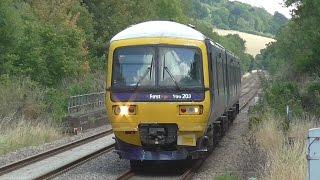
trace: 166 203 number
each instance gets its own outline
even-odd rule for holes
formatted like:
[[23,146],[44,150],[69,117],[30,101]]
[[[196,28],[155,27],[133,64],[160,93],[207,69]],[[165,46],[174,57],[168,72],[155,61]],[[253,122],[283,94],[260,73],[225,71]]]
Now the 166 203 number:
[[180,94],[176,95],[178,94],[173,94],[173,98],[176,99],[191,99],[192,97],[192,95],[190,94]]
[[192,95],[190,94],[182,94],[182,99],[191,99],[192,97]]

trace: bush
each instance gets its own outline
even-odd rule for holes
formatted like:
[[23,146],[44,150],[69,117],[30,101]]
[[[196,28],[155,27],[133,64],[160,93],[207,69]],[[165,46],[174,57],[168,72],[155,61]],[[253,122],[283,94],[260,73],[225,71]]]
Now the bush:
[[315,115],[320,116],[320,82],[318,81],[313,81],[315,82],[310,82],[306,88],[305,92],[302,96],[302,105],[305,111],[309,112]]
[[279,81],[274,81],[270,83],[268,83],[268,87],[267,85],[265,91],[265,96],[264,97],[269,106],[273,109],[278,113],[282,115],[284,115],[286,111],[286,106],[288,105],[293,112],[294,115],[299,115],[303,112],[301,104],[301,97],[299,93],[298,87],[294,83],[286,82],[282,82],[278,80]]
[[19,117],[23,116],[28,119],[35,120],[44,115],[47,107],[44,101],[46,93],[44,89],[42,89],[40,85],[29,78],[25,78],[21,77],[22,78],[13,77],[15,78],[10,78],[6,76],[2,76],[0,83],[0,118],[3,118],[7,116],[14,115],[15,117]]
[[64,116],[65,118],[67,114],[68,100],[68,95],[65,93],[63,91],[51,88],[46,91],[46,95],[45,102],[47,106],[47,108],[46,110],[48,114],[55,124],[61,124],[63,120]]
[[12,116],[10,124],[13,126],[18,123],[20,118],[22,118],[30,122],[37,122],[48,123],[57,122],[54,124],[58,124],[61,122],[62,118],[66,116],[67,104],[67,100],[68,94],[63,92],[63,91],[51,88],[46,88],[42,86],[38,83],[26,77],[18,77],[0,76],[0,118],[10,117]]

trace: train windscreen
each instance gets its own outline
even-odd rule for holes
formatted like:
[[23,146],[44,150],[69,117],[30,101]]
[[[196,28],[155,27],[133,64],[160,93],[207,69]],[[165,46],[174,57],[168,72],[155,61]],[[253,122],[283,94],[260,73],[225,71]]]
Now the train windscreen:
[[190,87],[197,87],[202,86],[201,70],[201,57],[199,51],[196,49],[187,48],[165,47],[159,47],[159,61],[160,66],[159,77],[159,85],[167,87],[169,86]]
[[123,48],[116,50],[114,58],[113,75],[113,83],[112,81],[114,87],[139,86],[155,86],[155,47],[128,47],[127,48]]
[[172,47],[160,46],[158,47],[141,46],[137,47],[126,47],[117,49],[114,54],[112,85],[114,87],[156,87],[181,88],[202,87],[203,85],[202,77],[201,54],[199,50],[195,48],[183,47]]

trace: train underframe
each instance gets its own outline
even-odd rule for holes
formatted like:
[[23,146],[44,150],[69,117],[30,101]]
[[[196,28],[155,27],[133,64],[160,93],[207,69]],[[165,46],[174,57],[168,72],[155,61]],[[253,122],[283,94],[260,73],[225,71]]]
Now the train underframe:
[[139,132],[142,146],[138,146],[126,143],[116,138],[116,152],[122,159],[126,159],[130,160],[130,165],[132,169],[139,169],[142,165],[143,161],[157,161],[195,159],[203,158],[214,150],[219,141],[225,134],[236,117],[236,116],[240,111],[239,101],[230,108],[219,118],[212,123],[208,125],[207,131],[203,137],[197,139],[197,146],[177,146],[177,140],[178,142],[177,136],[179,130],[176,124],[139,124]]

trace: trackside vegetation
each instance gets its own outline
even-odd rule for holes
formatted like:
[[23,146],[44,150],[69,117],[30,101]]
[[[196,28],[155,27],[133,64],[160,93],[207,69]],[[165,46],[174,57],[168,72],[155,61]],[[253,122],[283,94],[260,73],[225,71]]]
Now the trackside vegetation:
[[[0,154],[6,153],[13,150],[27,146],[40,144],[54,140],[62,136],[60,128],[66,115],[68,96],[93,92],[104,91],[105,66],[107,42],[117,33],[132,24],[150,20],[171,20],[186,24],[194,24],[197,29],[235,53],[242,61],[242,72],[246,72],[255,58],[245,53],[245,41],[235,34],[222,37],[212,32],[213,25],[220,27],[212,18],[214,4],[210,2],[191,0],[71,0],[0,0],[0,7],[0,141]],[[273,15],[268,15],[268,23],[265,28],[252,30],[259,32],[273,33],[268,30]],[[238,5],[241,13],[244,8],[250,15],[249,6],[238,3],[233,3],[232,8],[237,9]],[[220,1],[219,6],[230,10],[229,3]],[[231,26],[232,22],[229,22],[229,28],[236,28]],[[265,24],[262,20],[259,24]],[[259,10],[254,12],[259,14]]]
[[[293,13],[293,19],[285,26],[281,30],[277,35],[277,42],[272,43],[265,49],[260,52],[262,53],[255,58],[262,69],[266,69],[271,75],[271,80],[269,81],[267,93],[269,103],[278,110],[283,109],[285,105],[290,105],[293,109],[294,113],[299,114],[304,111],[319,117],[319,105],[320,99],[319,95],[320,89],[320,53],[319,49],[320,45],[319,38],[320,40],[320,9],[314,7],[319,7],[320,3],[314,0],[308,1],[289,0],[285,2],[289,5],[295,4],[298,8]],[[275,100],[279,98],[281,102]]]
[[[308,129],[319,126],[320,98],[319,94],[320,90],[320,73],[319,69],[320,65],[320,53],[319,49],[320,45],[320,2],[316,0],[285,0],[287,6],[294,5],[298,8],[293,11],[293,17],[286,26],[283,27],[276,36],[277,42],[269,44],[267,48],[261,51],[261,54],[256,57],[256,61],[261,68],[266,70],[271,74],[263,82],[263,93],[261,102],[252,109],[250,121],[251,130],[254,141],[251,147],[258,147],[258,154],[266,159],[256,166],[262,168],[257,170],[263,179],[306,179],[307,173],[307,168],[306,149],[305,142]],[[286,106],[290,106],[290,112],[289,116],[286,115]]]

